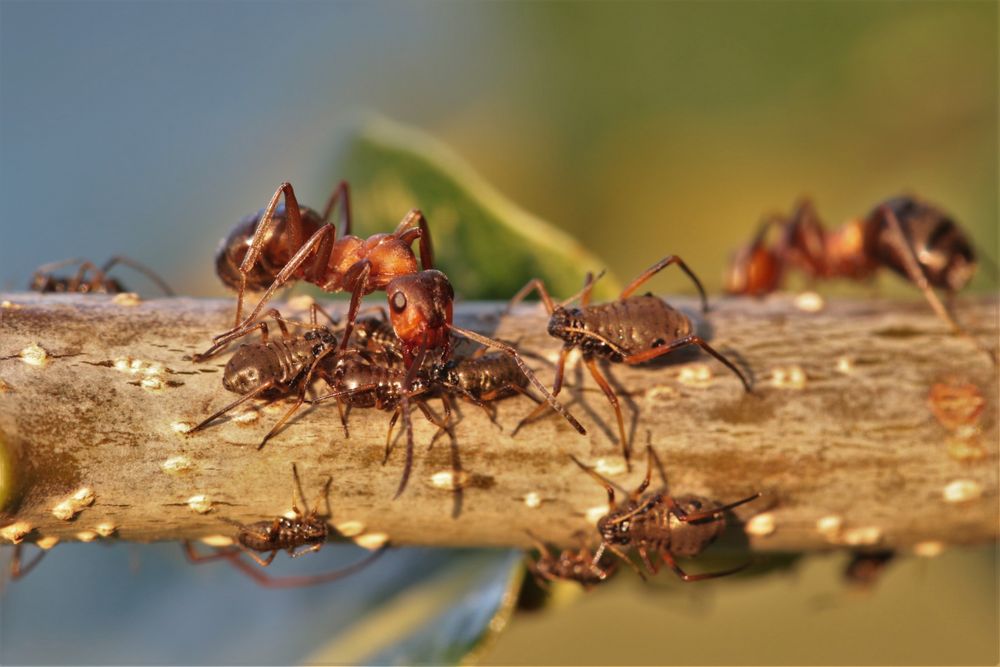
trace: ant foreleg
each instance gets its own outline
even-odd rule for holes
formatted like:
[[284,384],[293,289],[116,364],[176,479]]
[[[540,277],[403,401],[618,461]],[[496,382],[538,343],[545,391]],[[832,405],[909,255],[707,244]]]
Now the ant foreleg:
[[685,272],[695,285],[700,295],[703,313],[708,311],[708,303],[705,291],[700,281],[681,258],[675,255],[669,255],[656,263],[637,276],[631,283],[625,287],[621,293],[619,298],[623,300],[627,298],[644,283],[653,276],[671,264],[676,264]]

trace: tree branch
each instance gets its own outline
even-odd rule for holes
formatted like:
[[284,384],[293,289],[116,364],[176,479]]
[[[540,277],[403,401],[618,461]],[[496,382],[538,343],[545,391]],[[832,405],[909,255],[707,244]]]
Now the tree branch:
[[[413,476],[402,498],[392,501],[405,455],[399,444],[384,467],[382,461],[388,414],[355,409],[346,440],[333,404],[303,411],[259,452],[256,447],[288,403],[250,409],[190,437],[179,431],[235,399],[220,384],[226,355],[197,365],[189,358],[231,323],[231,300],[168,299],[129,305],[110,297],[7,294],[1,317],[0,408],[0,527],[21,520],[34,529],[25,538],[85,539],[114,525],[118,539],[141,541],[193,538],[234,532],[221,518],[250,522],[272,517],[291,508],[291,462],[297,462],[310,504],[315,501],[326,475],[332,476],[332,524],[387,535],[395,545],[528,545],[525,528],[556,544],[571,545],[573,531],[593,528],[586,512],[606,505],[605,491],[573,464],[568,454],[597,465],[628,491],[642,476],[647,431],[670,477],[673,493],[699,493],[726,503],[760,490],[764,497],[735,511],[743,520],[767,510],[769,517],[751,522],[749,541],[754,549],[810,550],[838,544],[907,548],[923,542],[980,543],[997,539],[997,374],[983,353],[967,340],[952,336],[924,303],[834,301],[818,314],[797,309],[790,298],[718,301],[701,328],[714,346],[756,376],[755,394],[745,395],[737,378],[715,360],[694,351],[669,364],[607,367],[631,427],[635,465],[630,476],[622,471],[613,412],[588,374],[569,365],[563,398],[590,433],[579,437],[562,419],[549,415],[510,438],[511,429],[533,406],[523,397],[499,402],[500,432],[476,407],[463,407],[455,444],[444,437],[426,452],[435,429],[414,413],[417,448]],[[518,343],[546,384],[560,344],[545,333],[546,317],[532,306],[500,319],[495,304],[466,304],[458,309],[457,323]],[[944,426],[933,415],[927,399],[933,384],[947,382],[977,386],[986,409]],[[959,317],[981,340],[997,340],[997,298],[964,300]],[[37,343],[48,355],[43,365],[28,364],[21,351]],[[464,489],[456,496],[447,480],[457,461]],[[93,502],[67,500],[83,486],[93,491]],[[959,412],[975,402],[974,396],[942,408]],[[303,316],[302,310],[280,305],[287,317]],[[53,516],[61,502],[73,520]],[[693,312],[694,300],[672,301]],[[195,501],[205,495],[210,511]]]

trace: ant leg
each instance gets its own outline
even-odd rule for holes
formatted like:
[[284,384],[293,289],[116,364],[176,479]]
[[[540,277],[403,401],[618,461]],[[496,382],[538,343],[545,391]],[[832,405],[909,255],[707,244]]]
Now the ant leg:
[[382,465],[386,464],[392,449],[391,444],[391,440],[395,425],[399,418],[401,411],[397,408],[390,419],[389,425],[387,431],[384,455]]
[[531,370],[527,366],[516,349],[508,345],[469,330],[461,328],[449,323],[448,326],[452,331],[479,343],[493,348],[510,355],[531,384],[544,396],[549,405],[568,421],[581,435],[586,435],[586,430],[550,392],[544,387]]
[[[265,242],[269,237],[274,225],[273,218],[279,200],[284,196],[288,230],[290,235],[290,243],[292,247],[299,248],[304,236],[299,207],[291,183],[283,182],[272,196],[258,222],[248,249],[239,268],[241,285],[238,291],[234,330],[245,320],[241,319],[244,297],[246,289],[247,277],[256,263]],[[255,318],[261,304],[260,303],[253,316],[246,319],[251,320]]]
[[612,485],[598,473],[578,460],[575,456],[570,455],[570,458],[581,468],[588,474],[593,477],[596,481],[604,487],[608,496],[608,500],[609,512],[615,510],[615,492]]
[[598,367],[593,357],[584,357],[584,362],[594,379],[602,390],[615,411],[619,432],[623,456],[626,462],[627,469],[631,471],[630,456],[630,451],[625,431],[623,416],[618,399],[614,391],[605,378]]
[[537,289],[548,314],[552,315],[555,308],[554,303],[545,286],[541,279],[533,278],[510,299],[506,308],[503,314],[509,314],[514,307],[522,301],[533,291]]
[[328,222],[331,214],[339,201],[342,201],[341,213],[342,231],[343,236],[350,235],[352,224],[352,215],[349,188],[349,183],[345,180],[341,180],[334,189],[322,213],[322,219],[324,223]]
[[428,349],[427,334],[425,333],[412,363],[408,369],[404,381],[404,391],[401,398],[400,406],[397,410],[397,414],[401,411],[407,438],[406,449],[406,456],[403,473],[397,491],[392,500],[398,499],[405,489],[412,469],[414,442],[411,416],[410,411],[410,400],[413,383],[417,373],[422,366]]
[[708,312],[708,304],[705,291],[700,281],[679,256],[669,255],[653,265],[640,274],[628,285],[622,291],[619,298],[624,299],[628,297],[645,282],[654,275],[668,266],[672,264],[676,264],[685,272],[695,285],[699,292],[702,304],[702,312]]
[[187,431],[187,435],[203,429],[214,420],[226,413],[234,409],[243,403],[250,400],[276,386],[274,380],[269,380],[251,392],[247,394],[213,414],[194,427]]
[[[237,304],[237,316],[234,330],[238,329],[244,324],[257,318],[264,306],[284,284],[290,280],[310,255],[317,253],[316,263],[326,262],[326,257],[319,255],[318,250],[321,246],[330,247],[330,234],[335,235],[337,230],[331,225],[326,225],[319,228],[297,251],[276,276],[274,280],[261,297],[252,312],[245,318],[241,319],[243,294],[245,290],[246,276],[254,266],[252,262],[248,264],[246,258],[240,268],[241,276],[241,286]],[[255,240],[262,227],[263,220],[255,233]],[[247,257],[251,257],[249,251]]]
[[38,290],[44,285],[54,272],[71,265],[83,263],[85,260],[81,258],[72,258],[70,259],[47,263],[37,267],[33,274],[32,281],[32,290]]
[[345,439],[349,439],[348,417],[351,407],[349,404],[346,408],[341,400],[337,400],[337,405],[345,437]]
[[[423,270],[433,269],[433,251],[431,238],[426,218],[420,210],[412,209],[403,218],[394,232],[395,236],[408,245],[416,238],[419,238],[419,245],[421,264]],[[413,230],[414,224],[418,226]]]
[[692,575],[685,572],[681,569],[674,559],[672,554],[667,549],[663,549],[659,552],[664,561],[683,581],[688,582],[703,580],[727,576],[742,571],[751,565],[752,561],[746,563],[738,567],[727,570],[717,572],[696,574]]
[[740,370],[724,356],[706,343],[701,337],[692,334],[672,341],[664,345],[625,356],[623,360],[626,364],[633,365],[643,363],[688,345],[697,345],[721,362],[739,377],[747,393],[751,393],[752,389],[750,383]]
[[123,264],[144,275],[158,286],[165,295],[170,297],[175,296],[174,292],[162,278],[150,268],[126,256],[120,255],[112,256],[102,267],[101,269],[106,275],[112,267],[117,264]]
[[14,546],[14,550],[10,566],[10,577],[12,581],[25,577],[37,566],[47,553],[46,550],[41,549],[26,565],[22,565],[21,555],[23,544],[18,544]]
[[339,346],[340,351],[346,350],[363,296],[369,292],[368,285],[368,279],[372,270],[371,262],[366,259],[353,265],[345,275],[344,285],[354,285],[346,320],[346,324],[342,334],[343,337]]
[[[103,285],[104,277],[103,272],[90,261],[81,262],[78,270],[74,277],[68,282],[68,291],[73,292],[78,292],[81,284],[85,283],[89,285],[88,291],[92,292],[96,291]],[[89,281],[85,279],[88,271],[94,274]]]
[[923,293],[927,301],[938,316],[952,329],[952,333],[968,339],[979,349],[989,355],[994,365],[1000,364],[995,352],[984,347],[956,321],[932,288],[918,262],[916,254],[911,242],[907,238],[896,216],[889,207],[883,206],[880,210],[890,229],[893,233],[893,237],[902,257],[905,268],[911,279]]

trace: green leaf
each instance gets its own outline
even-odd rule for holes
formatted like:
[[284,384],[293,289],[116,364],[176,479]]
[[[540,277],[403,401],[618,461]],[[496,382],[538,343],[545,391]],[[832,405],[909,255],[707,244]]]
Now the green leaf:
[[[365,123],[345,153],[340,173],[350,181],[358,235],[392,230],[411,208],[420,208],[427,217],[433,241],[436,267],[447,273],[460,297],[471,299],[508,299],[532,278],[541,278],[555,299],[577,293],[587,271],[599,272],[607,265],[564,232],[518,206],[496,190],[448,148],[427,135],[378,117]],[[621,288],[614,276],[606,275],[595,287],[595,299],[613,298]]]

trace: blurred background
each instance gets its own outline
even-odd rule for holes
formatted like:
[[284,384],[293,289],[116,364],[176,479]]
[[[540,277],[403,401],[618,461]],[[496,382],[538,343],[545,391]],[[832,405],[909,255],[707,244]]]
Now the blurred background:
[[[294,182],[300,201],[320,208],[337,178],[348,171],[351,141],[374,113],[443,141],[508,198],[573,236],[625,280],[666,253],[680,254],[716,292],[725,260],[752,232],[762,213],[788,210],[797,196],[811,194],[829,225],[866,212],[878,201],[902,191],[917,192],[953,213],[995,268],[998,236],[998,5],[986,2],[839,3],[788,2],[475,4],[3,2],[0,6],[0,187],[3,197],[0,288],[23,289],[38,264],[78,255],[97,261],[121,252],[156,268],[181,294],[223,296],[211,262],[216,243],[239,218],[263,206],[281,180]],[[839,556],[813,559],[772,577],[685,587],[668,582],[651,591],[628,578],[544,614],[516,616],[483,659],[500,663],[995,663],[998,659],[997,572],[994,548],[902,563],[873,592],[859,597],[839,586]],[[177,626],[162,604],[163,591],[196,585],[206,601],[209,589],[176,553],[149,551],[137,576],[95,546],[56,549],[32,576],[6,590],[0,606],[0,662],[143,661],[136,653],[100,653],[101,645],[121,646],[145,616],[170,646],[195,646],[198,622]],[[237,611],[266,599],[276,613],[243,621],[274,645],[304,623],[342,623],[291,594],[277,599],[233,575]],[[237,646],[198,654],[148,650],[160,662],[288,662],[324,655],[317,630],[307,651],[248,654]],[[53,634],[39,641],[36,616],[71,625],[85,616],[105,642],[61,644]],[[903,280],[883,275],[878,288],[888,294],[920,298]],[[996,289],[996,268],[980,271],[972,290]],[[658,276],[655,290],[686,291],[681,276]],[[372,590],[353,585],[323,590],[342,599]],[[206,618],[242,619],[204,601]],[[510,561],[499,553],[497,581],[508,581]],[[201,631],[230,637],[207,621]],[[447,248],[448,233],[434,239]]]

